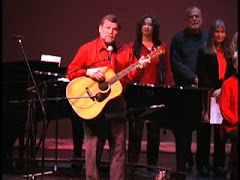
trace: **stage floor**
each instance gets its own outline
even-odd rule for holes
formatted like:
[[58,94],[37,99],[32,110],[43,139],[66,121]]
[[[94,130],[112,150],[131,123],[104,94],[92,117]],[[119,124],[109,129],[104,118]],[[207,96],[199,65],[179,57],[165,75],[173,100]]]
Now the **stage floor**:
[[[34,176],[34,179],[57,180],[67,179],[72,180],[78,179],[81,180],[85,179],[84,153],[83,151],[83,158],[76,162],[75,166],[72,166],[72,161],[70,161],[73,152],[71,148],[67,149],[59,149],[57,152],[57,162],[56,159],[56,151],[53,149],[45,149],[44,157],[41,150],[37,153],[36,158],[37,165],[35,169],[29,168],[26,167],[26,162],[24,168],[14,159],[14,167],[8,168],[3,164],[2,179],[5,180],[9,180],[30,179],[31,174],[46,172],[51,174],[47,174],[38,176]],[[176,164],[175,153],[173,152],[165,153],[167,152],[159,152],[159,159],[157,167],[146,167],[146,153],[142,150],[140,157],[139,163],[134,166],[128,163],[127,170],[127,180],[147,180],[154,179],[158,175],[160,171],[167,173],[167,179],[175,179],[198,180],[208,179],[213,180],[224,180],[224,178],[215,177],[213,173],[207,178],[200,177],[196,171],[196,167],[194,164],[192,171],[182,174],[176,173]],[[101,180],[105,180],[109,179],[108,163],[109,153],[108,149],[105,149],[103,153],[102,159],[101,170]],[[14,157],[18,157],[18,148],[14,147]],[[42,155],[44,158],[44,169],[42,169]],[[226,154],[226,165],[228,162],[228,154]],[[212,164],[212,153],[210,157],[210,161]],[[79,164],[82,164],[82,168],[80,170]],[[27,177],[23,175],[30,175]]]

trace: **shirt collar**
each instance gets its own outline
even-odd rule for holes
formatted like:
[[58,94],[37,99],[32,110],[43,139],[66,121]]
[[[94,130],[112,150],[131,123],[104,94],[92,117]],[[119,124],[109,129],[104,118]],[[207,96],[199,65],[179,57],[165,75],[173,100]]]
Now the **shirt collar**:
[[98,38],[98,45],[97,43],[98,50],[99,52],[106,51],[107,51],[107,47],[106,46],[101,38]]

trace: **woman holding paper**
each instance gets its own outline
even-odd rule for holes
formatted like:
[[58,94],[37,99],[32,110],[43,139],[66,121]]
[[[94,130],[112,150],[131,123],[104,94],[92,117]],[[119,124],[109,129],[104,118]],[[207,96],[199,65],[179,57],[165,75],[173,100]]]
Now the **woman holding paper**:
[[[222,20],[215,20],[209,30],[208,39],[204,46],[199,50],[197,60],[197,64],[196,69],[199,82],[199,87],[212,88],[214,91],[212,95],[215,99],[216,103],[218,103],[219,95],[221,91],[221,86],[224,80],[230,76],[232,70],[231,57],[232,53],[229,44],[228,39],[228,35],[226,27]],[[203,176],[209,176],[209,161],[211,138],[211,134],[212,122],[208,123],[201,123],[197,131],[197,144],[196,163],[199,174]],[[220,137],[220,125],[222,120],[222,116],[213,124],[214,136],[214,145],[213,166],[214,176],[224,176],[225,154],[225,144],[224,140]]]

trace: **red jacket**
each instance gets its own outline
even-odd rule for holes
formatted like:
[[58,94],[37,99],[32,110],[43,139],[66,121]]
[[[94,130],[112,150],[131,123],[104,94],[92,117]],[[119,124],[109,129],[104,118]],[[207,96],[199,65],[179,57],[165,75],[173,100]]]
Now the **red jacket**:
[[237,129],[238,127],[238,121],[239,115],[238,117],[239,112],[238,105],[238,78],[235,76],[231,76],[230,78],[226,79],[223,83],[221,88],[220,99],[219,103],[220,109],[223,117],[222,128],[226,131],[224,132],[228,132],[234,129]]
[[[159,85],[159,77],[160,79],[159,72],[160,63],[162,63],[158,56],[157,56],[151,59],[151,63],[145,68],[144,73],[140,80],[139,79],[138,83],[145,84],[150,84]],[[164,59],[164,72],[166,77],[164,84],[161,85],[172,86],[173,84],[173,80],[170,63],[169,50],[166,44],[164,43],[162,43],[162,47],[163,46],[165,50]],[[139,57],[148,55],[151,51],[148,49],[143,45],[142,44],[142,48]],[[131,42],[130,45],[133,49],[134,46],[134,42]]]

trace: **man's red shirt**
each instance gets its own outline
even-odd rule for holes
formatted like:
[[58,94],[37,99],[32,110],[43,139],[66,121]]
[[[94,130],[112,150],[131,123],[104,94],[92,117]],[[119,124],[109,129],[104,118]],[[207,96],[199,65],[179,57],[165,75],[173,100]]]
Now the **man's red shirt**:
[[[97,39],[87,43],[80,47],[72,62],[70,64],[67,71],[67,77],[70,81],[71,80],[78,77],[85,76],[86,76],[86,72],[88,68],[93,68],[107,66],[109,67],[116,73],[121,71],[137,61],[137,60],[134,55],[132,49],[126,44],[119,42],[116,43],[116,47],[117,51],[113,51],[112,55],[111,56],[111,60],[105,60],[109,57],[109,53],[101,38],[97,38]],[[124,89],[126,88],[126,83],[132,82],[138,80],[142,75],[142,73],[136,69],[135,69],[126,76],[119,80],[122,84]]]

